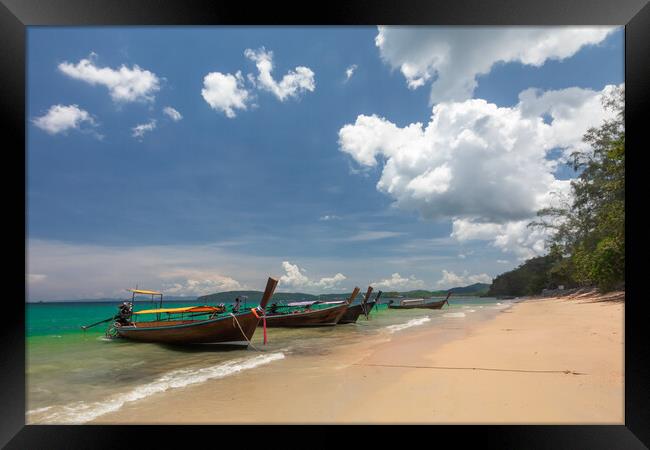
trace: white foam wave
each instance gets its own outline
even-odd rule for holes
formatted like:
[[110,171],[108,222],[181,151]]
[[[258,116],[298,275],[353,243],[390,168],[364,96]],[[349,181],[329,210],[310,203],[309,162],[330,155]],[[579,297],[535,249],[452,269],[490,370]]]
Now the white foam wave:
[[492,307],[495,309],[506,309],[512,306],[513,304],[513,302],[506,302],[500,303],[502,302],[497,302],[496,306]]
[[443,317],[456,318],[461,318],[466,317],[465,313],[461,312],[457,312],[455,313],[447,313],[443,314]]
[[265,354],[246,359],[239,359],[212,366],[196,369],[182,369],[173,371],[163,375],[154,381],[137,387],[128,392],[114,395],[103,401],[87,403],[79,402],[62,406],[41,408],[27,412],[27,415],[32,416],[54,409],[52,413],[39,417],[34,418],[36,423],[66,423],[75,424],[87,422],[105,414],[118,410],[126,403],[136,401],[171,389],[180,388],[214,379],[221,378],[284,358],[284,353],[277,352],[275,353]]
[[421,325],[431,320],[429,317],[422,317],[420,318],[412,319],[405,323],[401,324],[387,326],[386,329],[391,333],[412,327]]

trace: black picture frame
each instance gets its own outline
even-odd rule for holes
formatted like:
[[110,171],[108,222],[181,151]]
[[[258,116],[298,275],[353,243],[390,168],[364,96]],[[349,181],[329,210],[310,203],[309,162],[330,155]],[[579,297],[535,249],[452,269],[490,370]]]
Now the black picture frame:
[[[627,164],[626,185],[627,220],[625,332],[625,424],[618,426],[506,426],[447,426],[417,427],[427,441],[456,446],[473,442],[487,448],[587,448],[592,449],[645,448],[650,442],[650,385],[649,354],[643,333],[647,318],[645,300],[641,295],[643,234],[639,229],[645,221],[641,218],[642,178],[641,150],[645,141],[643,111],[650,103],[650,7],[645,0],[608,1],[604,0],[545,0],[457,1],[389,0],[324,2],[317,4],[291,2],[243,2],[126,0],[0,0],[0,94],[5,164],[4,191],[11,208],[6,215],[5,225],[20,227],[27,237],[26,195],[16,194],[16,186],[21,180],[26,190],[25,168],[26,26],[177,25],[290,25],[374,25],[378,24],[435,25],[625,25],[625,55]],[[215,442],[216,435],[213,427],[175,426],[171,430],[137,426],[25,426],[25,308],[18,298],[27,289],[18,274],[10,277],[17,295],[8,295],[2,303],[5,320],[0,328],[1,394],[3,409],[0,421],[0,445],[15,449],[58,448],[105,448],[132,444],[137,441],[146,442],[145,449],[170,445],[169,436],[191,443],[201,442],[196,433]],[[358,438],[396,436],[414,429],[395,430],[385,426],[364,430],[351,430]],[[13,269],[21,259],[26,264],[26,248],[16,239],[5,239],[18,258],[4,258]],[[251,433],[259,433],[255,445],[273,439],[274,430],[261,426],[252,426]],[[329,434],[333,429],[322,430],[320,426],[299,429]]]

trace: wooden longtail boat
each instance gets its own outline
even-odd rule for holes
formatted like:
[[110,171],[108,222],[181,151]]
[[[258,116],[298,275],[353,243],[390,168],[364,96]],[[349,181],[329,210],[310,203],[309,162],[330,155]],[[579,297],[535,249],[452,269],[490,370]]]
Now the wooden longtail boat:
[[[184,308],[161,308],[134,312],[133,316],[146,315],[156,315],[156,320],[142,322],[129,320],[122,323],[118,320],[113,324],[114,332],[117,336],[137,341],[171,344],[195,344],[204,343],[241,346],[249,345],[264,309],[272,296],[278,281],[269,277],[258,311],[250,309],[235,313],[226,311],[225,307],[201,306],[196,306]],[[160,295],[160,306],[162,306],[162,294],[153,292],[153,295]],[[151,293],[154,291],[135,291],[134,293]]]
[[376,305],[378,306],[379,305],[379,301],[382,294],[382,291],[379,291],[377,295],[374,300],[366,303],[366,312],[369,314]]
[[441,309],[446,302],[448,306],[449,304],[448,299],[451,294],[452,293],[448,293],[447,297],[443,300],[431,302],[427,302],[427,299],[414,299],[402,300],[398,306],[394,304],[393,300],[389,300],[388,308],[393,309]]
[[354,305],[350,305],[345,313],[341,318],[338,323],[339,324],[355,323],[358,319],[358,318],[362,313],[368,318],[369,309],[367,308],[372,308],[374,305],[369,305],[368,301],[373,289],[370,285],[364,297],[359,304]]
[[[347,310],[349,305],[358,294],[359,288],[355,287],[350,298],[346,300],[326,302],[316,301],[290,303],[286,305],[272,305],[265,311],[266,327],[300,327],[331,326],[336,325],[340,319]],[[325,305],[325,308],[312,308],[318,305]],[[259,327],[263,324],[260,322]]]

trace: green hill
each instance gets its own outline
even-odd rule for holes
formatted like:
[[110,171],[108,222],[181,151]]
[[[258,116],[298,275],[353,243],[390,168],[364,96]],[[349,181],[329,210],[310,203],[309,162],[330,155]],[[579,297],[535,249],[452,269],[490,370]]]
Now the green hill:
[[465,295],[478,296],[487,294],[491,284],[480,283],[476,283],[471,285],[463,287],[456,287],[448,290],[452,292],[452,295]]

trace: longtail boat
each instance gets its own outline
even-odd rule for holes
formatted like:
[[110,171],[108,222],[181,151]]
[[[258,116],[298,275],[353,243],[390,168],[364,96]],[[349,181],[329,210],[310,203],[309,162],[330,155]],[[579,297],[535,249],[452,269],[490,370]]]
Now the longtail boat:
[[[194,306],[179,308],[162,308],[162,293],[135,289],[130,290],[133,294],[132,303],[126,302],[119,306],[119,314],[113,317],[114,321],[107,331],[107,336],[124,338],[136,341],[171,344],[219,344],[231,346],[248,346],[262,315],[263,311],[275,290],[278,280],[269,278],[258,308],[239,311],[239,301],[229,312],[225,306]],[[160,298],[159,308],[133,311],[133,303],[136,294],[145,294]],[[142,321],[137,320],[142,316],[154,316],[154,320]]]
[[393,309],[441,309],[445,303],[449,305],[448,299],[452,293],[448,293],[446,298],[443,300],[431,302],[426,299],[409,299],[401,300],[399,304],[395,305],[393,300],[390,300],[388,304],[388,308]]
[[360,289],[355,287],[350,298],[346,300],[330,301],[315,301],[295,302],[284,305],[272,304],[265,312],[266,327],[300,327],[331,326],[336,325],[340,319],[346,312],[350,304],[358,294]]
[[359,304],[354,305],[350,305],[345,313],[341,318],[338,323],[339,324],[355,323],[358,319],[358,318],[362,313],[368,318],[369,308],[373,308],[374,304],[370,306],[368,301],[372,292],[373,288],[369,286],[366,293],[364,297]]
[[379,301],[382,294],[382,291],[378,291],[378,292],[375,298],[371,301],[366,303],[366,313],[369,314],[372,310],[374,307],[379,305]]

